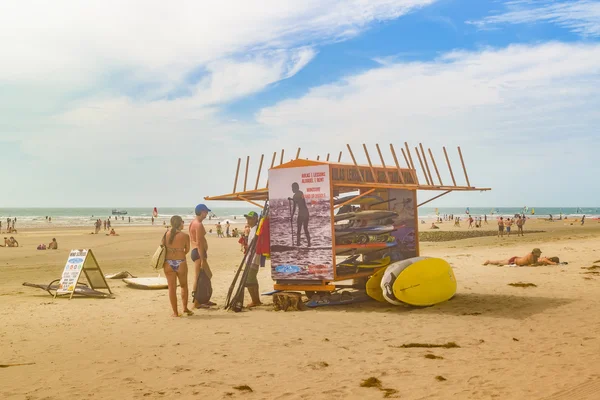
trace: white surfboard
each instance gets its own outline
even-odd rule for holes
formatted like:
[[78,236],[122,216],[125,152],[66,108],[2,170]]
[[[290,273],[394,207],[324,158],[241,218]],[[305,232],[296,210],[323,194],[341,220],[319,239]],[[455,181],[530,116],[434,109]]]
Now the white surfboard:
[[126,284],[131,287],[141,289],[167,289],[168,287],[167,279],[164,277],[144,277],[140,278],[128,278],[122,279]]

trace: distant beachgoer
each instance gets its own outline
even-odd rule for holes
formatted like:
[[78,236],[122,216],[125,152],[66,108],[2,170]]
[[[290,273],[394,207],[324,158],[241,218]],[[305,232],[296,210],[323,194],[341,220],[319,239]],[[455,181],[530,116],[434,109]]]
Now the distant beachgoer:
[[216,230],[217,236],[219,238],[225,237],[223,235],[222,227],[219,221],[216,226]]
[[193,315],[193,313],[188,307],[188,296],[189,296],[187,279],[188,273],[188,268],[186,260],[186,256],[190,249],[190,236],[182,231],[184,224],[183,218],[175,214],[170,220],[171,228],[166,232],[163,243],[167,250],[163,269],[167,279],[169,294],[169,299],[173,312],[173,317],[179,317],[177,299],[177,283],[178,279],[181,289],[181,295],[183,312],[188,315]]
[[8,247],[19,247],[19,243],[18,242],[15,238],[11,236],[9,240]]
[[100,219],[97,219],[95,223],[95,232],[93,233],[97,234],[99,233],[101,224]]
[[[249,265],[249,272],[247,276],[246,285],[245,285],[251,297],[252,301],[247,307],[250,308],[262,305],[260,300],[259,287],[257,276],[260,264],[260,254],[255,254]],[[247,221],[250,231],[248,238],[248,243],[250,244],[256,235],[258,224],[259,216],[256,212],[252,211],[244,215]]]
[[439,229],[439,227],[435,225],[436,224],[432,222],[430,229]]
[[468,221],[469,223],[468,228],[473,228],[473,217],[471,216],[470,215]]
[[103,228],[105,231],[107,226],[107,222],[105,219],[103,222]]
[[505,223],[506,231],[508,235],[509,237],[511,233],[511,229],[513,222],[513,221],[509,218],[508,217]]
[[487,214],[485,215],[484,216],[484,220],[485,224],[488,224]]
[[230,224],[228,220],[226,223],[226,237],[231,237],[230,232]]
[[10,242],[7,237],[4,237],[4,244],[0,247],[10,247],[9,244]]
[[152,215],[151,220],[151,224],[154,225],[154,218]]
[[52,222],[52,217],[49,217],[48,220],[50,222]]
[[293,202],[293,208],[291,212],[291,216],[292,222],[296,211],[296,207],[298,210],[298,214],[296,223],[297,227],[296,238],[298,248],[301,244],[301,232],[303,229],[307,242],[307,246],[310,247],[311,245],[311,240],[310,235],[308,230],[309,220],[309,213],[303,193],[299,188],[298,183],[294,182],[291,187],[294,194],[293,197],[289,197],[288,200]]
[[128,217],[128,223],[131,223],[131,217]]
[[[189,234],[191,241],[192,250],[191,251],[191,258],[194,263],[195,269],[193,289],[192,294],[192,298],[194,298],[201,270],[203,270],[210,281],[212,278],[212,273],[207,258],[208,244],[206,238],[206,232],[203,221],[211,211],[205,204],[198,204],[195,208],[195,219],[190,223],[189,230]],[[195,308],[204,308],[215,304],[209,300],[204,304],[195,304]]]
[[493,260],[487,260],[483,265],[496,265],[501,266],[506,265],[510,265],[514,264],[518,266],[546,265],[556,265],[559,263],[551,258],[542,258],[541,255],[542,251],[538,248],[534,248],[530,253],[522,257],[514,256],[508,259],[491,261]]
[[116,233],[114,229],[111,229],[109,233],[105,235],[110,236],[118,236],[120,235]]
[[517,228],[518,228],[517,235],[520,236],[524,236],[523,229],[524,219],[520,216],[519,216],[516,222]]
[[585,217],[587,216],[583,215],[581,221],[581,225],[583,226],[585,221]]
[[50,250],[56,250],[58,249],[58,245],[56,239],[57,238],[53,238],[51,242],[49,243],[47,248]]

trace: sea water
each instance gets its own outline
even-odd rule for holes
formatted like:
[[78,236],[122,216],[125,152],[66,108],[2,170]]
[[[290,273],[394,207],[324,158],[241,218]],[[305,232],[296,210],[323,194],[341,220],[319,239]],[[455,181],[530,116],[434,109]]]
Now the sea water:
[[[127,211],[126,215],[112,216],[112,208],[103,208],[0,208],[0,220],[4,229],[7,218],[17,218],[16,227],[71,226],[93,226],[95,220],[99,218],[105,221],[110,216],[114,225],[116,217],[118,224],[137,225],[151,225],[152,213],[152,208],[118,208]],[[591,219],[600,217],[600,207],[529,207],[526,212],[524,207],[469,207],[469,215],[476,217],[487,215],[489,219],[501,216],[507,217],[524,212],[530,218],[549,218],[549,214],[556,218],[560,216],[571,218],[580,218],[584,215]],[[252,211],[260,213],[260,209],[253,206],[246,207],[211,207],[213,216],[205,222],[209,224],[228,221],[232,223],[244,223],[245,219],[242,214]],[[426,219],[436,218],[436,209],[438,216],[452,215],[463,218],[467,217],[467,207],[422,207],[418,209],[419,218]],[[180,215],[187,223],[194,218],[194,211],[192,207],[160,207],[154,223],[162,225],[164,220],[167,224],[172,215]],[[51,217],[53,222],[48,222],[46,217]],[[533,208],[536,214],[531,214]]]

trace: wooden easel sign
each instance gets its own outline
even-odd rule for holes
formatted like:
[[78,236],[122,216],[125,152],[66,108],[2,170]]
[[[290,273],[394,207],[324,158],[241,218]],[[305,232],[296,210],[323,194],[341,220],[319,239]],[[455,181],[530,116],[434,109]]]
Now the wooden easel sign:
[[104,276],[91,249],[71,250],[60,281],[59,286],[54,297],[61,295],[65,295],[70,294],[71,299],[76,291],[77,285],[83,271],[87,279],[90,288],[94,290],[101,289],[107,289],[110,294],[112,293]]

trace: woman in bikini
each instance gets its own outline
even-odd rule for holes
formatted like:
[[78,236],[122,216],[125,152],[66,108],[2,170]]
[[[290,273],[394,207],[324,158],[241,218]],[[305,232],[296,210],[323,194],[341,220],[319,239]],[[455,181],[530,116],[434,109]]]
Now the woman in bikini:
[[177,282],[178,278],[181,289],[181,295],[183,307],[183,312],[187,315],[193,315],[192,311],[188,309],[188,286],[187,282],[188,268],[186,260],[186,256],[190,249],[190,236],[182,231],[184,223],[180,216],[176,215],[170,219],[171,229],[166,232],[163,241],[167,251],[165,259],[164,272],[168,282],[169,298],[173,311],[173,317],[181,316],[178,312],[177,299]]

